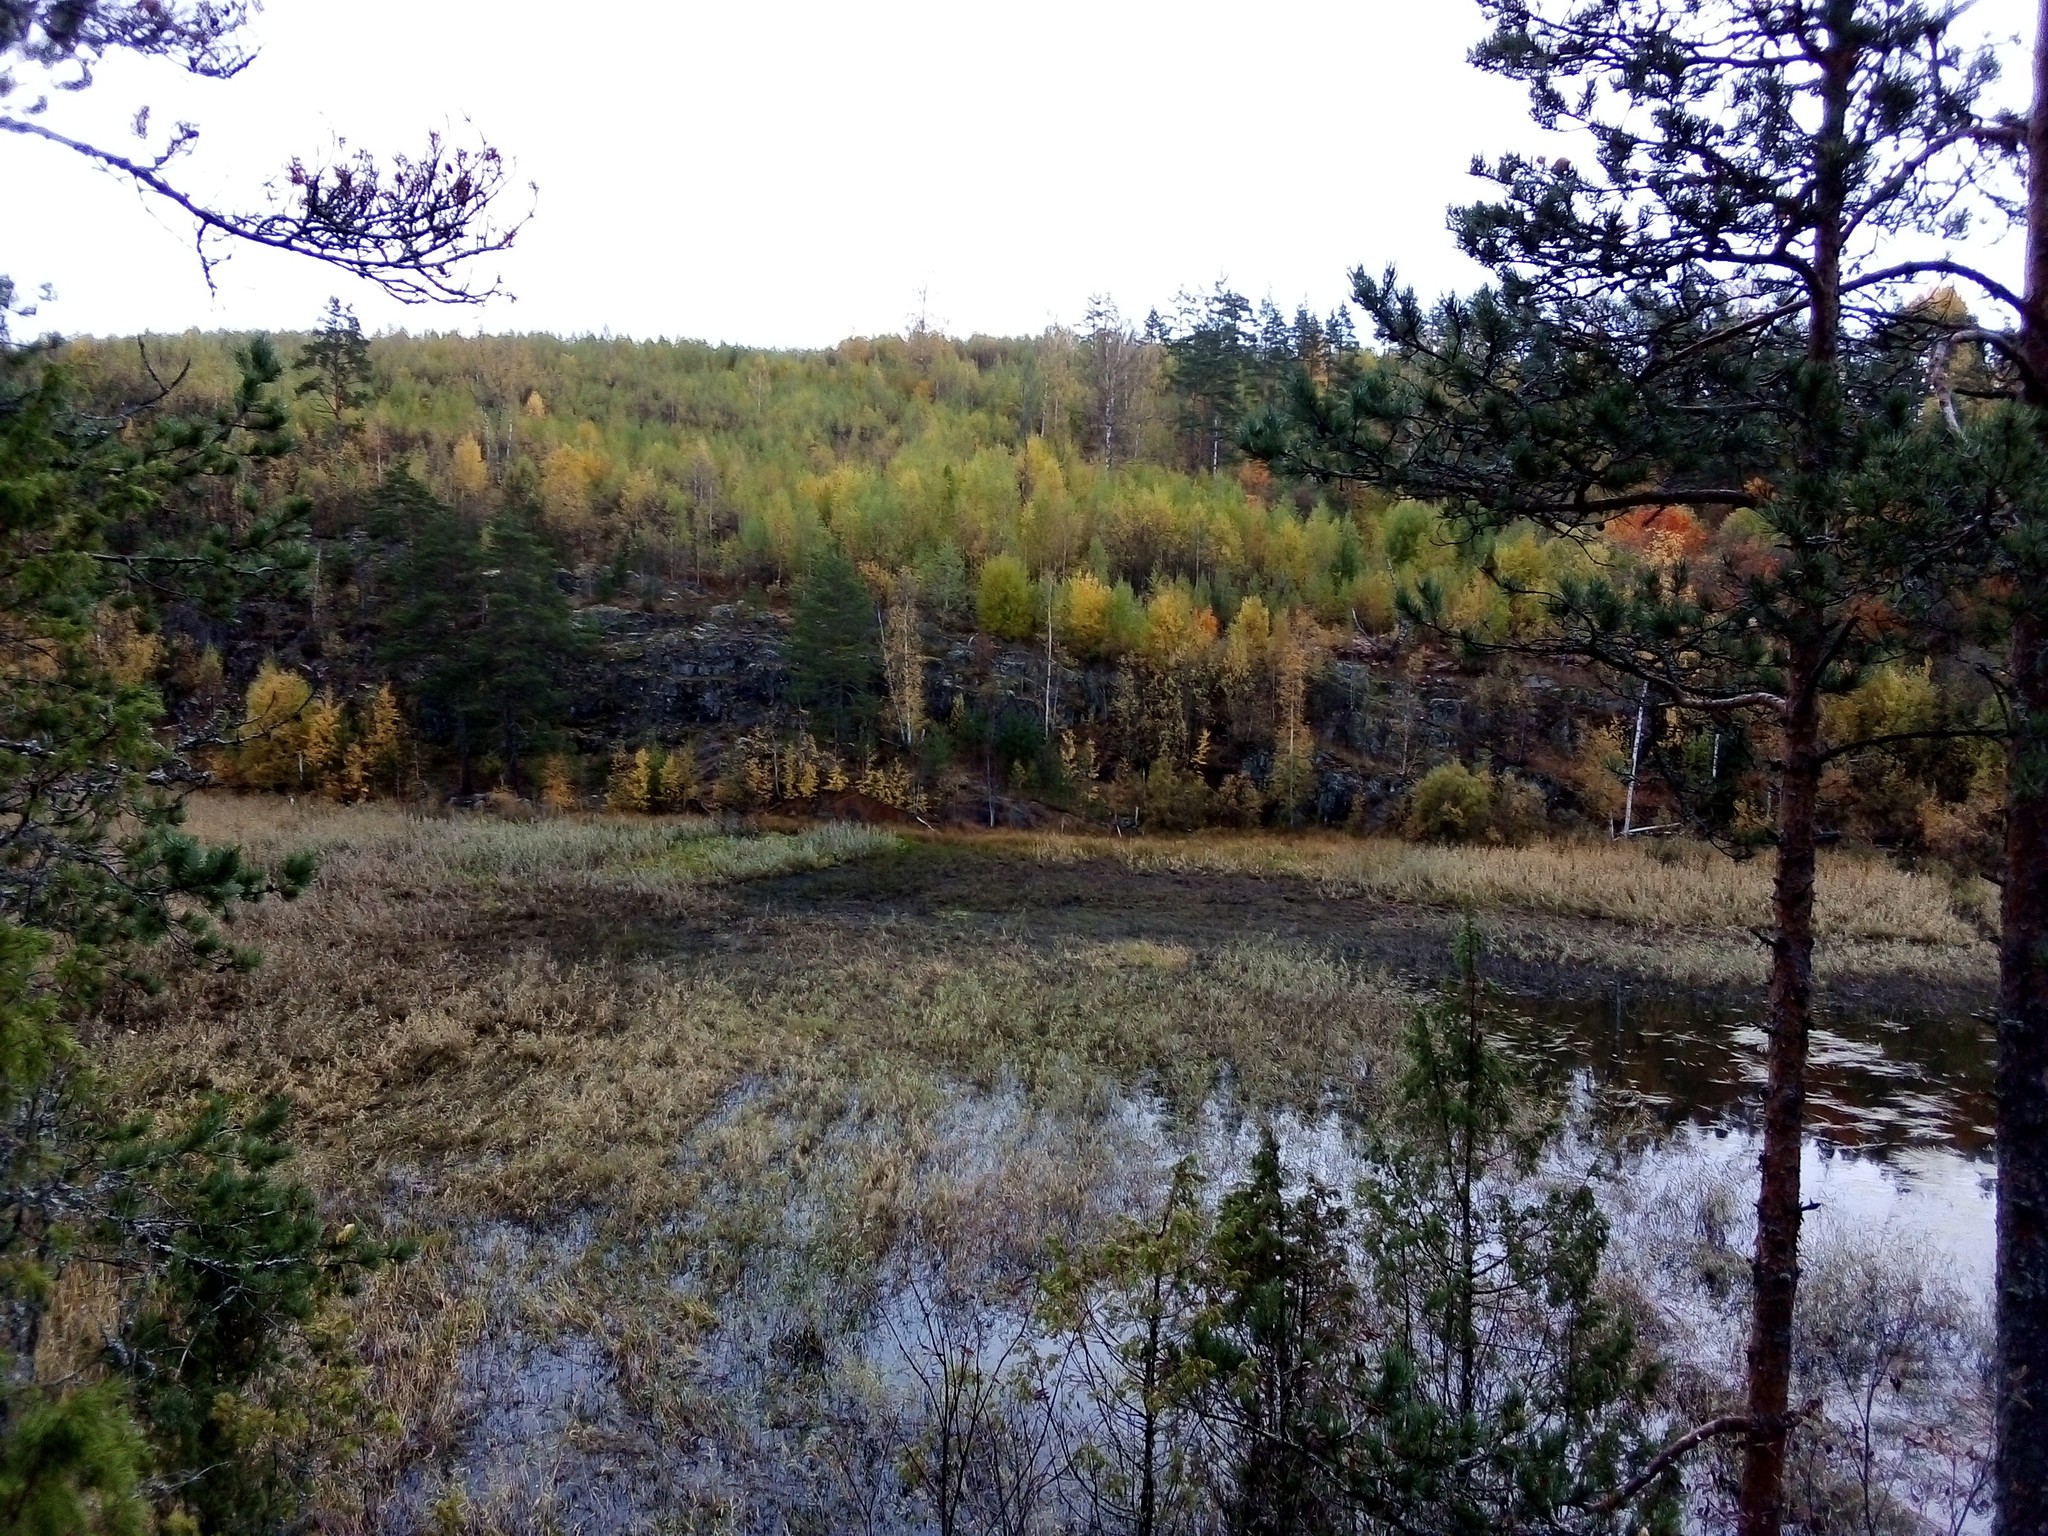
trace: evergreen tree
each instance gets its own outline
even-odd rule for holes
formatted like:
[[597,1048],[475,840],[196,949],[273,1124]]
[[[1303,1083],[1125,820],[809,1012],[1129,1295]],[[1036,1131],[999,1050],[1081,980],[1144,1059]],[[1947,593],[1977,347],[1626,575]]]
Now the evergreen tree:
[[531,509],[514,505],[484,527],[478,550],[483,560],[478,621],[469,642],[476,692],[473,702],[480,725],[493,738],[507,782],[516,790],[525,786],[521,765],[528,754],[555,734],[567,704],[564,670],[583,655],[586,645],[555,575],[556,563]]
[[[1369,1532],[1376,1536],[1466,1536],[1491,1531],[1677,1531],[1676,1464],[1703,1439],[1743,1427],[1740,1416],[1714,1422],[1659,1449],[1649,1436],[1660,1369],[1601,1282],[1609,1229],[1589,1188],[1545,1180],[1538,1163],[1558,1132],[1557,1115],[1486,1033],[1477,934],[1468,924],[1455,946],[1462,984],[1414,1016],[1386,1132],[1369,1143],[1355,1212],[1315,1178],[1294,1179],[1268,1129],[1242,1182],[1219,1202],[1209,1231],[1170,1204],[1155,1242],[1106,1245],[1095,1301],[1138,1327],[1168,1329],[1163,1348],[1125,1329],[1122,1358],[1144,1376],[1132,1423],[1144,1433],[1137,1470],[1162,1462],[1161,1434],[1179,1440],[1181,1412],[1197,1414],[1218,1442],[1210,1479],[1231,1532]],[[1054,1282],[1061,1316],[1075,1316],[1084,1272],[1070,1266]]]
[[352,416],[372,398],[369,383],[372,376],[368,344],[355,314],[337,298],[331,298],[325,316],[312,338],[301,347],[293,366],[309,375],[297,385],[295,393],[301,397],[316,397],[329,415],[330,429],[339,434],[353,425]]
[[1250,304],[1220,281],[1209,295],[1182,295],[1177,323],[1170,331],[1161,326],[1174,386],[1181,396],[1180,427],[1189,439],[1193,466],[1213,470],[1237,454],[1236,438],[1247,403],[1253,365]]
[[[218,965],[248,962],[222,940],[214,919],[237,903],[298,892],[312,872],[305,858],[268,872],[181,834],[178,788],[200,777],[154,686],[108,665],[95,631],[115,618],[153,624],[172,607],[226,616],[249,587],[302,570],[298,502],[267,508],[250,468],[287,451],[276,354],[261,338],[243,353],[240,385],[211,419],[162,415],[167,385],[110,413],[79,409],[55,344],[16,347],[0,318],[0,1243],[0,1525],[25,1532],[140,1531],[145,1442],[131,1414],[142,1409],[168,1503],[188,1489],[212,1529],[276,1528],[298,1512],[219,1493],[245,1470],[223,1465],[218,1417],[340,1271],[306,1192],[273,1177],[284,1156],[279,1110],[238,1127],[219,1109],[159,1144],[110,1122],[72,1026],[115,979],[147,982],[153,950]],[[436,138],[419,161],[290,162],[266,211],[235,213],[183,192],[168,169],[198,131],[182,121],[132,159],[65,132],[58,107],[92,85],[110,55],[168,60],[195,77],[229,80],[251,62],[239,39],[251,7],[186,0],[14,0],[0,9],[0,131],[52,142],[172,203],[196,221],[201,262],[211,264],[225,238],[302,254],[370,280],[402,299],[480,299],[463,264],[510,242],[488,219],[505,174],[496,151],[450,151]],[[94,1262],[119,1279],[124,1306],[103,1382],[41,1378],[36,1365],[44,1321],[64,1265]],[[12,286],[0,277],[0,317],[12,305]],[[147,104],[131,120],[147,142]]]
[[161,1465],[178,1469],[176,1500],[209,1532],[274,1531],[296,1523],[305,1491],[300,1469],[247,1456],[234,1407],[279,1359],[290,1330],[309,1321],[322,1301],[366,1270],[410,1250],[373,1242],[352,1224],[331,1232],[319,1217],[309,1188],[279,1177],[293,1150],[282,1140],[290,1105],[276,1100],[242,1122],[217,1098],[184,1127],[159,1135],[147,1121],[122,1127],[110,1146],[105,1166],[116,1179],[113,1199],[97,1233],[109,1263],[140,1243],[154,1266],[152,1281],[123,1341],[127,1362]]
[[[1892,493],[1898,458],[1925,398],[1927,325],[1903,294],[1954,265],[1944,259],[1881,261],[1871,251],[1880,235],[1952,233],[1983,167],[1976,104],[1992,66],[1951,39],[1956,12],[1903,0],[1803,0],[1767,7],[1717,0],[1675,10],[1654,0],[1486,0],[1495,30],[1474,54],[1481,67],[1527,83],[1539,124],[1584,128],[1599,148],[1591,166],[1510,155],[1482,169],[1499,194],[1453,215],[1463,249],[1495,272],[1498,286],[1427,310],[1394,282],[1355,274],[1355,295],[1390,348],[1392,362],[1327,390],[1301,377],[1287,409],[1253,428],[1254,450],[1299,471],[1443,502],[1478,541],[1525,517],[1589,544],[1619,517],[1653,507],[1743,510],[1750,536],[1724,541],[1711,562],[1595,567],[1519,593],[1540,597],[1559,644],[1695,720],[1750,720],[1778,756],[1768,1062],[1741,1521],[1744,1536],[1774,1536],[1780,1526],[1800,1219],[1799,1158],[1812,997],[1813,900],[1819,783],[1826,764],[1859,744],[1827,740],[1821,703],[1901,645],[1895,617],[1942,577],[1958,531]],[[1443,593],[1424,588],[1412,611],[1443,625]]]
[[1478,936],[1468,924],[1457,945],[1463,981],[1456,993],[1416,1012],[1406,1043],[1407,1063],[1384,1136],[1371,1147],[1358,1228],[1376,1314],[1386,1323],[1351,1458],[1353,1496],[1386,1529],[1408,1533],[1597,1528],[1628,1511],[1627,1529],[1675,1533],[1679,1511],[1670,1458],[1657,1455],[1646,1434],[1659,1368],[1639,1351],[1632,1327],[1600,1287],[1608,1226],[1586,1186],[1542,1189],[1535,1180],[1539,1158],[1559,1129],[1512,1062],[1486,1036],[1477,970]]
[[522,787],[521,765],[530,750],[557,729],[565,704],[562,673],[582,652],[582,640],[554,573],[554,563],[530,509],[515,504],[479,531],[401,468],[385,479],[371,510],[372,527],[397,532],[406,542],[390,573],[390,595],[380,614],[381,658],[395,671],[416,704],[423,732],[456,753],[460,793],[473,793],[478,756],[495,749],[508,784]]
[[799,591],[793,614],[788,651],[792,696],[838,744],[869,733],[876,712],[879,682],[876,608],[855,567],[835,540],[827,540],[813,557]]
[[[312,874],[310,860],[293,859],[273,872],[250,866],[234,848],[207,849],[183,834],[176,785],[196,779],[188,742],[165,730],[162,700],[152,683],[120,680],[94,643],[95,627],[123,607],[150,621],[160,607],[195,598],[222,610],[238,589],[302,569],[293,504],[252,514],[242,532],[181,541],[181,504],[285,451],[275,354],[259,343],[245,355],[245,385],[215,420],[111,421],[72,408],[63,367],[48,350],[0,347],[0,612],[6,613],[7,661],[0,669],[0,1025],[0,1513],[51,1530],[133,1525],[142,1445],[116,1389],[38,1380],[34,1362],[56,1276],[81,1262],[145,1276],[141,1310],[131,1294],[122,1341],[159,1454],[176,1473],[196,1472],[149,1392],[143,1340],[153,1326],[209,1328],[206,1303],[181,1294],[163,1266],[168,1249],[197,1257],[209,1249],[187,1203],[200,1187],[160,1160],[132,1156],[133,1137],[106,1117],[72,1025],[117,980],[147,981],[149,953],[167,944],[196,964],[235,965],[249,960],[224,942],[213,917],[271,891],[293,896]],[[222,1222],[261,1221],[279,1187],[216,1189],[213,1210]],[[266,1279],[319,1289],[301,1254],[276,1254]],[[249,1126],[242,1150],[270,1162],[280,1122],[275,1116]],[[259,1332],[290,1318],[253,1297],[246,1326]]]
[[478,680],[472,669],[481,659],[467,640],[481,606],[479,548],[474,528],[435,498],[402,466],[384,479],[372,504],[369,519],[373,531],[400,538],[404,546],[388,573],[388,589],[378,615],[380,659],[392,670],[413,702],[423,735],[456,752],[460,793],[472,793]]
[[1189,1341],[1212,1386],[1206,1415],[1226,1428],[1232,1453],[1225,1501],[1229,1528],[1246,1536],[1302,1536],[1348,1529],[1345,1493],[1338,1467],[1348,1433],[1352,1357],[1362,1318],[1345,1246],[1346,1212],[1331,1189],[1312,1179],[1300,1194],[1290,1197],[1277,1143],[1267,1129],[1245,1180],[1219,1202],[1204,1284],[1212,1301]]

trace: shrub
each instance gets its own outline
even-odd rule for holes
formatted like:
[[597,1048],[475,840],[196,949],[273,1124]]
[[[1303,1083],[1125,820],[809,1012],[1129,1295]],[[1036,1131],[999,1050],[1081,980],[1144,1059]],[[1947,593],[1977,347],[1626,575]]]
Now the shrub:
[[1225,777],[1214,795],[1214,813],[1219,821],[1241,828],[1253,828],[1260,824],[1266,800],[1256,782],[1247,773],[1237,772]]
[[1542,791],[1535,785],[1507,774],[1499,774],[1493,781],[1493,804],[1489,831],[1492,840],[1511,845],[1525,844],[1542,830],[1546,820],[1546,802]]
[[1028,640],[1035,631],[1037,605],[1032,582],[1021,561],[1010,555],[998,555],[987,561],[982,568],[978,590],[977,613],[980,628],[997,639]]
[[1419,841],[1466,843],[1485,840],[1491,831],[1495,795],[1490,775],[1476,774],[1456,761],[1439,765],[1422,778],[1411,793],[1405,831],[1410,838]]
[[1144,782],[1142,809],[1146,827],[1159,830],[1188,831],[1201,827],[1208,818],[1210,803],[1209,790],[1199,774],[1179,770],[1163,755],[1154,762]]

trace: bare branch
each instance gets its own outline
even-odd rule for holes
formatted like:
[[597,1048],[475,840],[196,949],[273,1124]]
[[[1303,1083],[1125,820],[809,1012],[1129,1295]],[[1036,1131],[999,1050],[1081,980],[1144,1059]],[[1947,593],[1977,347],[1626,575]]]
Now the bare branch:
[[1711,1439],[1748,1430],[1753,1422],[1748,1415],[1726,1415],[1706,1422],[1687,1432],[1662,1450],[1635,1476],[1606,1498],[1591,1506],[1589,1513],[1598,1516],[1609,1515],[1626,1506],[1684,1456]]
[[209,234],[312,258],[373,283],[402,302],[479,303],[504,292],[497,278],[480,287],[466,280],[459,269],[481,257],[509,249],[531,213],[502,228],[490,222],[490,210],[505,189],[508,168],[495,148],[450,148],[434,133],[419,160],[395,155],[386,169],[365,152],[339,156],[331,163],[291,161],[284,172],[286,192],[273,191],[268,212],[248,214],[212,209],[168,180],[159,162],[146,164],[15,115],[0,115],[0,130],[52,142],[128,178],[186,212],[197,221],[200,258],[209,278],[221,258],[206,248]]

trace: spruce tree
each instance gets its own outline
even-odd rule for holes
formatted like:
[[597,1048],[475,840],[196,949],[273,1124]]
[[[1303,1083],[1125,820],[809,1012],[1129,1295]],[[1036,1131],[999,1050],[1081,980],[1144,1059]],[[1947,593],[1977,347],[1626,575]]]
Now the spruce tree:
[[474,793],[478,757],[495,750],[508,784],[518,790],[524,783],[521,765],[532,749],[555,733],[566,705],[565,673],[583,653],[583,640],[554,574],[554,561],[531,509],[515,503],[479,530],[400,468],[387,477],[371,507],[370,524],[405,541],[389,572],[390,593],[380,615],[380,654],[415,702],[424,734],[455,752],[461,794]]
[[1219,282],[1211,293],[1181,296],[1177,318],[1171,326],[1156,319],[1150,330],[1163,342],[1169,360],[1171,383],[1180,397],[1179,424],[1188,441],[1191,466],[1215,471],[1237,453],[1236,437],[1248,402],[1256,363],[1251,332],[1252,307],[1245,298]]
[[876,607],[853,564],[835,541],[829,541],[811,558],[798,591],[790,633],[788,655],[792,696],[838,744],[868,733],[873,725],[880,677]]
[[[1819,781],[1827,763],[1858,744],[1827,740],[1822,702],[1900,646],[1896,619],[1944,578],[1960,535],[1931,509],[1900,503],[1888,484],[1926,396],[1926,326],[1908,296],[1957,265],[1946,257],[1880,259],[1879,240],[1955,234],[1985,166],[1977,103],[1992,64],[1953,41],[1956,9],[1900,0],[1710,0],[1676,9],[1653,0],[1484,0],[1494,29],[1473,56],[1481,67],[1527,84],[1538,124],[1579,130],[1594,141],[1591,163],[1513,155],[1476,167],[1495,194],[1452,215],[1461,246],[1496,275],[1493,288],[1426,308],[1394,280],[1355,273],[1354,294],[1388,348],[1382,365],[1330,389],[1301,378],[1286,410],[1255,423],[1249,446],[1296,471],[1437,501],[1479,542],[1525,518],[1583,543],[1588,568],[1541,593],[1556,644],[1695,721],[1743,723],[1776,754],[1768,1051],[1741,1510],[1743,1536],[1769,1536],[1780,1528],[1800,1219],[1799,1160],[1811,994]],[[1626,567],[1599,538],[1618,516],[1676,505],[1716,521],[1739,508],[1754,536],[1722,543],[1711,563]],[[1442,606],[1424,589],[1412,611],[1442,624]]]
[[517,791],[526,785],[521,763],[556,734],[567,705],[566,672],[585,652],[585,641],[556,578],[556,562],[531,507],[514,505],[503,511],[482,530],[480,552],[484,561],[477,627],[469,642],[475,659],[472,669],[478,692],[474,702],[480,722],[494,740],[507,782]]
[[316,398],[327,413],[331,432],[342,433],[353,424],[351,417],[371,400],[370,382],[372,375],[368,344],[355,313],[337,298],[331,298],[320,326],[298,352],[293,367],[309,374],[295,388],[296,396]]

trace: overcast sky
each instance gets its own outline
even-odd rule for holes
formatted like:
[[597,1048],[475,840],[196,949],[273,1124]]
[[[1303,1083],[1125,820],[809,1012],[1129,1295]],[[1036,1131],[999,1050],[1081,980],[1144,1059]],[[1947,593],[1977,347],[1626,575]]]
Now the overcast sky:
[[[204,137],[179,174],[204,193],[245,204],[293,151],[316,150],[336,133],[373,150],[406,149],[432,128],[486,135],[540,191],[532,223],[499,267],[515,298],[475,310],[407,309],[307,262],[254,251],[237,254],[208,293],[183,218],[53,146],[0,135],[0,272],[59,293],[35,323],[73,334],[204,328],[304,328],[336,291],[373,327],[599,332],[804,347],[900,328],[920,309],[949,331],[1017,334],[1080,318],[1092,293],[1109,293],[1133,316],[1222,276],[1250,296],[1325,310],[1344,296],[1349,267],[1397,262],[1426,291],[1474,281],[1445,232],[1445,205],[1472,196],[1471,155],[1537,145],[1520,91],[1464,63],[1482,23],[1471,0],[1268,0],[1232,6],[1181,0],[1047,0],[1033,7],[875,0],[815,4],[692,0],[268,0],[252,31],[262,56],[239,80],[196,84],[164,66],[110,65],[88,96],[61,100],[51,120],[117,145],[136,105],[199,122]],[[2029,0],[1980,0],[1970,27],[2006,39],[2027,27]],[[2013,270],[2011,249],[1987,257]]]

